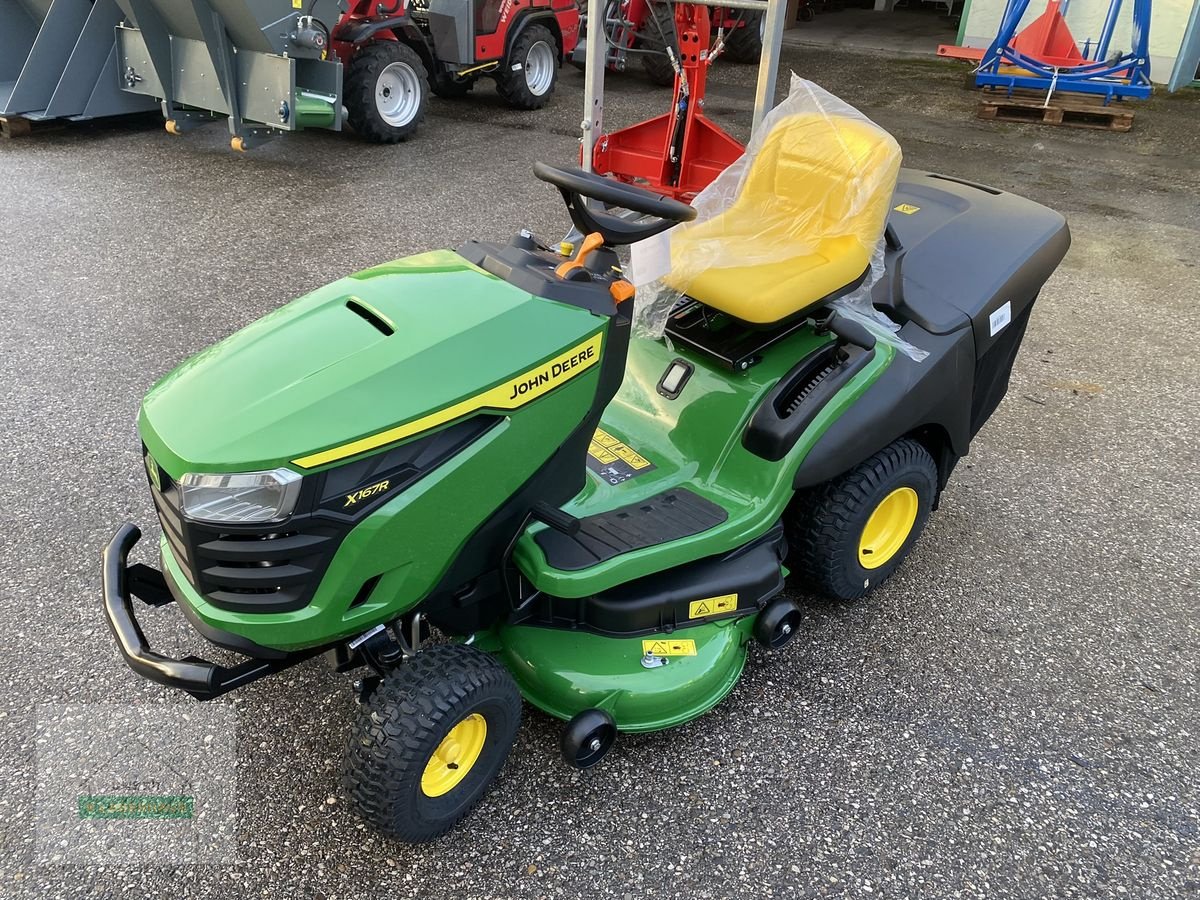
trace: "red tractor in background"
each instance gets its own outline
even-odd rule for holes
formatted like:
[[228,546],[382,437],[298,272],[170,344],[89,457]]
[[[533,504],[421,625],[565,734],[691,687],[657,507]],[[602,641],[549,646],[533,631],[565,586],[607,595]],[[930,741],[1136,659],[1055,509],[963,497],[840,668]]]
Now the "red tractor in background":
[[574,0],[357,0],[341,17],[329,36],[330,47],[345,66],[343,95],[349,123],[357,133],[375,142],[393,142],[405,139],[424,118],[428,90],[447,98],[465,96],[481,77],[494,78],[499,94],[513,108],[531,110],[545,106],[555,87],[559,67],[576,47],[580,33],[580,15]]
[[[679,41],[672,2],[668,0],[608,0],[604,7],[606,46],[606,69],[616,72],[625,71],[630,55],[638,57],[646,74],[655,85],[668,86],[674,83],[676,71],[668,52],[668,46],[679,59]],[[761,12],[714,8],[710,16],[714,48],[720,42],[722,55],[736,62],[753,63],[758,61],[762,49],[764,20]],[[585,65],[585,43],[583,39],[588,23],[584,14],[580,31],[581,37],[571,57],[571,63],[582,70]]]

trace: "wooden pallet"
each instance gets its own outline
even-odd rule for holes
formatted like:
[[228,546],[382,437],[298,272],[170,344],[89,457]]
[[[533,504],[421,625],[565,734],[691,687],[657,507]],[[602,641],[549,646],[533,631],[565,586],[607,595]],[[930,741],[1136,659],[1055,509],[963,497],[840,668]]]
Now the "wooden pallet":
[[0,116],[0,136],[7,139],[28,135],[31,130],[31,125],[30,121],[21,117],[14,116],[10,117],[6,116]]
[[66,126],[62,120],[32,120],[19,116],[0,116],[0,138],[9,139],[27,136],[33,133],[61,130]]
[[1010,96],[1001,91],[983,93],[977,111],[978,117],[987,120],[1034,123],[1121,132],[1129,132],[1132,127],[1134,111],[1128,104],[1114,102],[1105,107],[1102,97],[1082,94],[1054,94],[1047,105],[1044,93],[1029,91],[1016,91]]

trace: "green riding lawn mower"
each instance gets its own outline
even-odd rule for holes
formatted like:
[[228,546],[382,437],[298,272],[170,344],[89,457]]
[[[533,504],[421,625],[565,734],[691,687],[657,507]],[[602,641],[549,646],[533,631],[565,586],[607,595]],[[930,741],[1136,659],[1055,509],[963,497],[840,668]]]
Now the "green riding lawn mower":
[[[476,242],[393,261],[339,280],[283,307],[179,366],[145,396],[138,423],[148,481],[161,528],[161,568],[128,561],[141,531],[123,524],[103,553],[103,605],[122,656],[137,673],[203,701],[322,654],[339,671],[357,673],[358,709],[346,757],[345,792],[368,823],[405,841],[431,841],[466,815],[504,764],[521,720],[522,700],[564,722],[560,750],[570,766],[592,767],[611,750],[619,733],[661,730],[694,719],[725,699],[740,677],[752,642],[775,651],[796,635],[802,612],[783,586],[844,600],[860,597],[887,579],[909,554],[971,440],[1001,400],[1036,297],[1070,245],[1064,218],[1018,196],[947,177],[901,169],[894,140],[866,121],[789,114],[773,123],[748,166],[737,202],[702,222],[691,205],[579,169],[535,164],[535,175],[559,190],[581,242],[552,249],[526,230],[506,244]],[[669,309],[661,338],[634,334],[634,294],[616,250],[660,238],[667,228],[703,243],[715,233],[730,265],[692,274]],[[177,607],[208,641],[245,659],[232,666],[154,651],[134,613],[134,603]],[[738,221],[792,220],[792,210],[820,210],[789,231],[796,253],[764,260],[761,236],[737,243]],[[872,306],[898,329],[880,331],[840,304],[867,284]],[[882,266],[830,222],[882,238]],[[827,163],[856,146],[857,174]],[[869,198],[860,189],[862,171],[884,171]]]
[[[672,319],[666,340],[631,339],[628,293],[614,248],[692,217],[692,207],[590,174],[540,165],[536,175],[561,189],[576,227],[593,238],[568,261],[524,231],[507,246],[472,242],[371,268],[300,298],[185,363],[147,394],[138,420],[149,481],[161,525],[161,571],[126,561],[141,532],[124,524],[104,553],[104,603],[122,655],[143,676],[206,700],[324,652],[339,670],[367,669],[347,763],[347,792],[368,822],[407,841],[431,840],[464,816],[501,768],[520,722],[521,699],[566,722],[561,749],[570,765],[589,767],[608,753],[618,733],[663,729],[699,716],[723,699],[740,677],[751,640],[778,649],[795,633],[801,610],[781,593],[789,568],[806,589],[847,600],[886,580],[908,554],[972,437],[1000,401],[1036,295],[1070,242],[1061,216],[1018,197],[930,174],[904,172],[894,198],[921,211],[896,217],[879,295],[906,340],[930,354],[918,363],[812,296],[801,296],[779,322],[752,327],[722,313],[715,298],[695,297]],[[232,668],[152,651],[133,614],[134,597],[154,606],[175,603],[206,639],[249,658]],[[587,197],[643,214],[637,223],[588,207]],[[429,624],[453,641],[426,646]]]

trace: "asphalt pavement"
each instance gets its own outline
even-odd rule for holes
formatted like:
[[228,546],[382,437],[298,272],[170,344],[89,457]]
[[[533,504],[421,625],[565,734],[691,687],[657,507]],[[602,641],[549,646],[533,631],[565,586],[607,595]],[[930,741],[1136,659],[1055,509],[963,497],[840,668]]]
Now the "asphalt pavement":
[[[1138,111],[1131,134],[979,122],[957,65],[786,50],[784,63],[855,104],[897,135],[909,164],[1020,192],[1067,214],[1075,244],[1037,303],[1008,397],[964,459],[915,553],[890,583],[859,604],[830,604],[797,594],[806,611],[801,635],[778,654],[753,649],[743,680],[714,712],[671,732],[624,738],[603,765],[580,774],[559,761],[557,722],[528,708],[514,751],[493,789],[463,825],[429,847],[402,847],[368,831],[343,804],[336,779],[353,704],[349,680],[314,661],[232,695],[215,719],[186,698],[136,678],[118,658],[99,609],[99,552],[122,520],[152,523],[134,421],[142,393],[177,362],[298,295],[371,263],[476,237],[505,240],[524,225],[557,240],[568,224],[556,192],[530,175],[532,160],[569,161],[576,152],[583,77],[565,69],[552,107],[532,114],[506,110],[489,84],[462,101],[434,101],[420,136],[401,147],[369,146],[347,135],[307,132],[238,156],[218,125],[177,139],[152,121],[82,125],[0,144],[0,463],[0,897],[662,897],[1178,898],[1200,896],[1200,618],[1198,614],[1200,289],[1200,103],[1196,96],[1157,99]],[[173,862],[152,822],[138,822],[124,853],[99,864],[45,821],[51,782],[101,775],[140,754],[171,755],[175,771],[237,770],[231,817],[187,862]],[[744,138],[752,100],[754,67],[716,67],[706,111]],[[667,96],[631,73],[610,80],[609,125],[629,123],[666,109]],[[145,616],[153,640],[166,648],[207,654],[205,643],[169,608]]]

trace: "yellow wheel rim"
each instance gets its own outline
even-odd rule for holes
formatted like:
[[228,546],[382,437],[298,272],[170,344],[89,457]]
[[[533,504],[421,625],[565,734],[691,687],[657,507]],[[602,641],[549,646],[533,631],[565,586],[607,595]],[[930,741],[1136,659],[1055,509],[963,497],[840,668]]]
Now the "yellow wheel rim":
[[484,717],[477,713],[468,716],[454,726],[435,750],[424,770],[421,781],[421,789],[426,796],[437,797],[446,794],[463,781],[480,756],[486,739],[487,725]]
[[901,487],[891,492],[876,508],[869,518],[860,538],[858,554],[859,564],[866,569],[875,569],[884,565],[895,556],[904,545],[910,534],[918,512],[919,500],[917,493],[910,487]]

